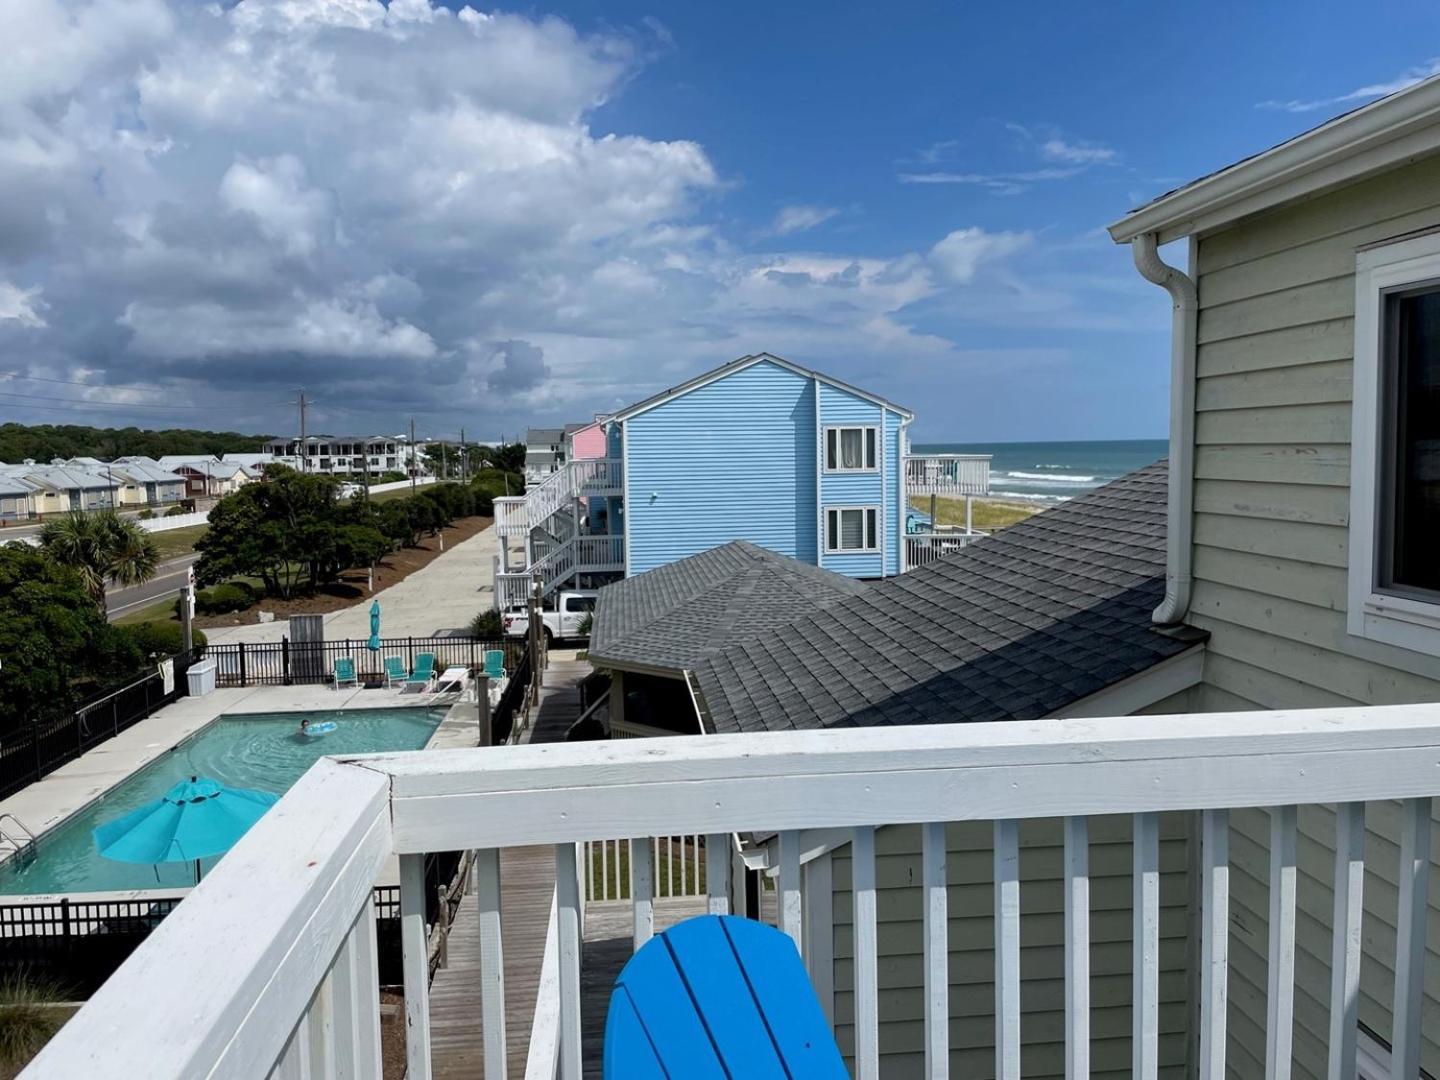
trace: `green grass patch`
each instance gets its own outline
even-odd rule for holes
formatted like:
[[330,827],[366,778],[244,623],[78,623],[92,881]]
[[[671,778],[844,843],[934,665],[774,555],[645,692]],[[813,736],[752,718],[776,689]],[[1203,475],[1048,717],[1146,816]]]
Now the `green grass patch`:
[[195,544],[208,528],[208,525],[203,524],[151,534],[158,548],[160,561],[167,561],[193,553]]
[[[972,502],[972,527],[978,530],[995,531],[1024,520],[1043,510],[1043,505],[1013,502],[976,497]],[[963,499],[937,498],[936,503],[936,524],[963,527],[965,523],[965,503]],[[930,509],[930,498],[926,496],[916,496],[911,499],[912,506],[928,513]]]

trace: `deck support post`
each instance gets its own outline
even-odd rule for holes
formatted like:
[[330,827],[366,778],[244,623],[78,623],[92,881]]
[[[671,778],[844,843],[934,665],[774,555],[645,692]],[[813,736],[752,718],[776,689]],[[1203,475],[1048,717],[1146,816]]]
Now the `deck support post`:
[[429,976],[425,911],[426,903],[424,854],[407,854],[400,857],[400,892],[402,956],[406,1025],[406,1076],[411,1080],[429,1080],[431,1073],[429,1034]]

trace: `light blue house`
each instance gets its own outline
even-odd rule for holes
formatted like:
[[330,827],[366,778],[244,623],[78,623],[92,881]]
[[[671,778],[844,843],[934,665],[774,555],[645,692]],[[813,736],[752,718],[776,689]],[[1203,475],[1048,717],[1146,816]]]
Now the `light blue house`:
[[500,543],[495,598],[501,609],[524,603],[537,576],[546,596],[564,587],[591,587],[651,570],[737,539],[857,579],[887,578],[953,550],[978,533],[931,530],[928,516],[908,504],[915,495],[966,498],[988,491],[988,456],[957,454],[908,456],[907,428],[914,414],[889,400],[764,352],[738,359],[605,417],[603,456],[572,460],[521,495],[494,500]]
[[620,460],[623,492],[609,518],[623,523],[626,574],[640,573],[738,539],[853,577],[880,578],[901,572],[905,505],[904,431],[914,414],[885,399],[767,353],[743,357],[615,413],[606,423],[611,457]]

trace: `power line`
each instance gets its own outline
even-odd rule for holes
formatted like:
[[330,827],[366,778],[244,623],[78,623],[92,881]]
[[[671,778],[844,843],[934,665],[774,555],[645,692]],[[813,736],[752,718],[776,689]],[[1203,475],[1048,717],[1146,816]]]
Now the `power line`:
[[0,380],[7,379],[78,386],[94,389],[125,390],[152,392],[159,392],[165,388],[154,386],[108,384],[27,375],[11,371],[9,372],[0,372]]
[[[0,396],[28,400],[60,403],[75,408],[83,409],[102,408],[131,409],[151,409],[167,411],[235,411],[236,405],[223,406],[183,404],[165,405],[136,402],[108,401],[95,399],[83,399],[26,394],[0,389]],[[270,408],[273,403],[255,403],[245,407],[254,408]]]

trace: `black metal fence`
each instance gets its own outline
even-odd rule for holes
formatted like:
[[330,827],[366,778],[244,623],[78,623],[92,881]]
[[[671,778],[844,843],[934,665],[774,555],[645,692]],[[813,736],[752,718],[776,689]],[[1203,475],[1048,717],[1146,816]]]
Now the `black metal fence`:
[[526,651],[523,639],[485,640],[463,637],[433,638],[381,638],[379,649],[371,650],[366,639],[342,639],[299,643],[286,638],[279,642],[212,644],[206,648],[206,657],[217,664],[217,686],[230,688],[263,685],[322,684],[332,682],[337,659],[350,658],[361,683],[384,683],[386,658],[398,658],[407,673],[415,671],[417,657],[427,653],[434,657],[434,669],[437,674],[452,665],[477,670],[483,666],[485,651],[503,650],[507,674],[513,670]]
[[0,797],[8,796],[57,769],[94,746],[112,738],[186,693],[186,674],[197,653],[184,653],[173,657],[173,679],[169,688],[158,669],[122,687],[86,701],[73,711],[59,716],[43,717],[18,725],[0,737]]
[[519,657],[513,668],[507,667],[509,679],[498,704],[491,714],[492,745],[502,745],[508,742],[515,725],[517,715],[523,706],[531,676],[531,659],[529,649],[522,647],[519,651]]
[[94,902],[63,899],[54,902],[0,906],[0,971],[11,976],[42,979],[56,983],[56,989],[69,1000],[87,999],[177,905],[182,897],[161,897],[156,899]]
[[[69,1000],[86,1000],[185,898],[179,895],[112,901],[61,900],[0,905],[0,978],[8,976],[45,979]],[[376,886],[373,893],[378,948],[379,984],[385,986],[403,983],[400,929],[400,891],[398,886]],[[439,916],[440,892],[455,879],[460,852],[427,854],[425,866],[426,922],[433,926]]]

